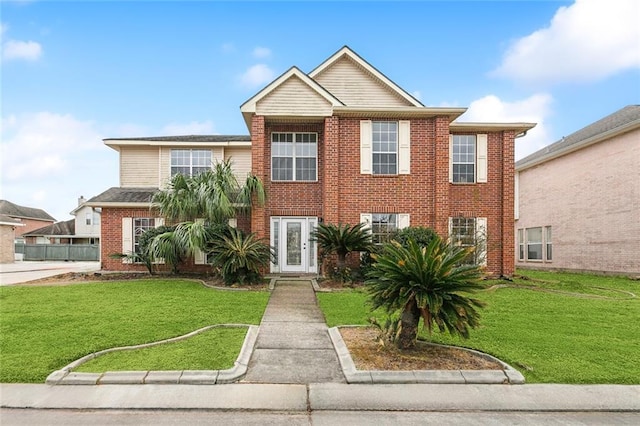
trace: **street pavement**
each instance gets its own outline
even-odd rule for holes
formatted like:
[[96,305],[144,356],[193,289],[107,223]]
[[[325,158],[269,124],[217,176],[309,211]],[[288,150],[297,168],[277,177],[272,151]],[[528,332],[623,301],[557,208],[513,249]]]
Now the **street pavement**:
[[56,262],[50,261],[23,261],[6,264],[0,264],[0,285],[4,286],[9,285],[18,284],[72,272],[96,272],[100,270],[100,262],[78,262],[60,261]]

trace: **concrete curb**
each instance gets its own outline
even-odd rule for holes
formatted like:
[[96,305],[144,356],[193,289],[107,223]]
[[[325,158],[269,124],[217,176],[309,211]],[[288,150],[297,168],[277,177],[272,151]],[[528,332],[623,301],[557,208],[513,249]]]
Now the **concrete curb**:
[[270,282],[268,288],[269,291],[273,291],[275,288],[275,283],[278,281],[300,281],[311,282],[314,292],[318,292],[322,291],[317,282],[317,278],[310,278],[290,277],[292,278],[284,277],[277,276],[275,277],[271,277]]
[[407,384],[411,383],[418,384],[524,384],[525,380],[522,374],[504,362],[490,355],[470,349],[456,347],[476,354],[490,360],[498,362],[503,366],[503,370],[425,370],[403,371],[391,371],[357,370],[347,347],[342,338],[338,327],[332,327],[328,331],[336,352],[346,380],[350,384]]
[[[146,344],[107,349],[87,355],[50,374],[44,382],[48,385],[87,385],[110,384],[224,384],[236,382],[246,375],[250,358],[257,340],[259,327],[254,325],[236,324],[219,324],[201,328],[185,335]],[[223,370],[144,371],[108,371],[104,373],[83,373],[70,371],[84,363],[104,354],[119,351],[140,349],[183,340],[214,328],[247,328],[247,332],[239,354],[232,368]]]

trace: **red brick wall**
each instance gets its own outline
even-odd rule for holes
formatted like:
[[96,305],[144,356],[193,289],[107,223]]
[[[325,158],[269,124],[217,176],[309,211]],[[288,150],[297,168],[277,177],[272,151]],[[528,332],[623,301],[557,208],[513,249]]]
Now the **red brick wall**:
[[[101,236],[101,269],[109,271],[147,271],[146,267],[141,264],[122,263],[122,259],[111,259],[110,255],[116,253],[122,253],[122,219],[126,217],[129,218],[138,218],[155,217],[147,208],[111,208],[105,207],[102,209]],[[211,265],[195,265],[192,259],[188,259],[179,266],[179,271],[189,273],[206,273],[211,272]],[[170,272],[169,265],[155,265],[156,272]],[[248,221],[247,217],[243,220],[239,218],[238,221],[239,228],[242,223],[245,228]]]
[[[255,209],[252,218],[252,230],[265,238],[269,237],[269,216],[319,216],[326,223],[354,224],[360,222],[360,213],[409,213],[411,225],[432,227],[442,236],[447,237],[449,216],[487,217],[488,271],[497,276],[513,274],[513,132],[496,132],[488,135],[488,183],[474,184],[449,184],[449,122],[447,117],[428,118],[411,120],[411,170],[409,175],[379,176],[360,174],[360,120],[369,117],[355,118],[328,117],[323,124],[265,124],[264,117],[254,117],[252,141],[253,170],[265,183],[268,199],[264,209]],[[270,132],[291,132],[295,131],[318,132],[318,182],[270,182]]]
[[32,219],[18,218],[14,218],[20,220],[21,223],[26,226],[15,226],[15,234],[16,238],[21,236],[24,234],[43,227],[51,225],[55,222],[51,221],[47,221]]

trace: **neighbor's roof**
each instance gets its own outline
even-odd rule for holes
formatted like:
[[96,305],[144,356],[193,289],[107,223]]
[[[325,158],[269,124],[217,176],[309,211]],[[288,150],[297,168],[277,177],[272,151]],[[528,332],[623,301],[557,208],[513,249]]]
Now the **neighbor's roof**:
[[1,214],[0,215],[0,225],[19,226],[27,226],[20,221],[20,220]]
[[154,187],[129,187],[125,188],[119,187],[113,187],[88,200],[85,205],[97,207],[103,206],[120,207],[128,207],[126,206],[138,207],[142,204],[149,205],[153,196],[159,189]]
[[22,206],[12,203],[6,200],[0,200],[0,214],[11,217],[18,218],[28,219],[32,219],[55,222],[55,218],[54,218],[46,212],[44,210],[40,209]]
[[589,125],[534,153],[516,162],[516,170],[521,170],[526,169],[585,147],[640,127],[640,105],[629,105]]
[[71,220],[54,223],[54,224],[37,229],[24,234],[22,236],[75,236],[75,219],[71,219]]

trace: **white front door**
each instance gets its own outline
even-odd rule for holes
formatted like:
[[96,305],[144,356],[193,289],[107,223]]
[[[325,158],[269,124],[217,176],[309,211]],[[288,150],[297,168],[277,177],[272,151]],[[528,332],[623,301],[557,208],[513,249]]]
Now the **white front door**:
[[317,224],[317,218],[305,217],[281,217],[277,218],[272,218],[272,229],[277,228],[275,232],[277,236],[272,242],[276,248],[278,255],[278,265],[274,265],[279,272],[290,273],[312,273],[317,271],[316,246],[315,242],[310,241],[310,234]]

